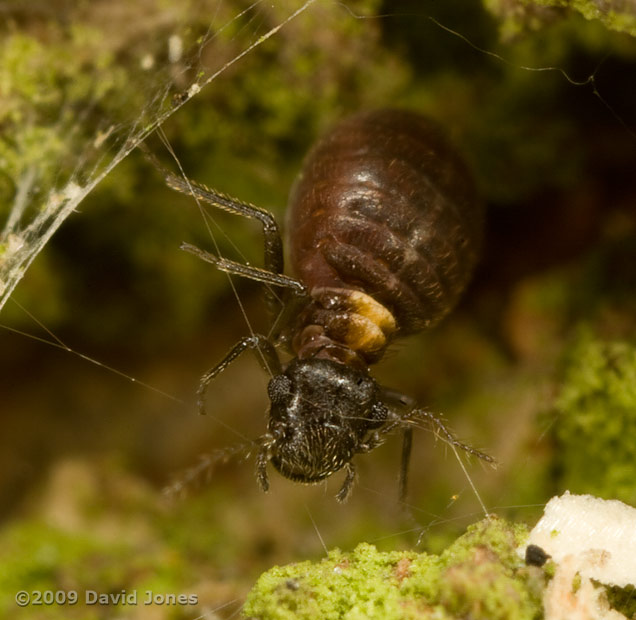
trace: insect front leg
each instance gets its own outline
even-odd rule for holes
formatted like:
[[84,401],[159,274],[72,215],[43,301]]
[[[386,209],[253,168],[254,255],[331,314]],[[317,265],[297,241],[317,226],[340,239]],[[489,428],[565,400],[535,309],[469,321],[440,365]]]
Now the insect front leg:
[[274,439],[270,434],[265,434],[259,440],[259,450],[256,457],[256,477],[259,485],[263,492],[267,492],[269,489],[269,481],[267,473],[267,465],[271,457],[271,452]]
[[274,346],[270,340],[265,336],[257,334],[243,338],[236,344],[233,347],[221,361],[202,376],[199,387],[197,391],[197,402],[199,413],[205,415],[205,396],[209,385],[212,380],[227,367],[242,353],[248,349],[254,350],[261,365],[270,377],[282,373],[282,367]]
[[401,459],[400,470],[398,482],[398,498],[401,503],[406,502],[406,497],[408,485],[408,474],[412,445],[412,438],[413,436],[412,427],[409,426],[405,426],[403,432],[403,437]]
[[164,495],[168,500],[173,500],[179,497],[183,497],[188,491],[202,486],[208,483],[210,479],[217,467],[225,465],[232,461],[248,458],[253,452],[255,448],[255,443],[251,441],[240,443],[232,447],[213,451],[213,452],[201,456],[198,463],[186,470],[163,490]]
[[342,486],[336,495],[336,500],[340,503],[346,502],[350,495],[354,485],[356,477],[355,467],[352,462],[348,462],[344,467],[346,471],[345,479]]

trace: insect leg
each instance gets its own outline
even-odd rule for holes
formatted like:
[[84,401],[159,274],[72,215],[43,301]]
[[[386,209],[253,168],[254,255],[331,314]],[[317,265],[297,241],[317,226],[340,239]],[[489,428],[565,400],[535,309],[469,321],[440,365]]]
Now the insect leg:
[[179,247],[183,250],[195,255],[199,258],[216,266],[220,271],[262,282],[266,284],[288,288],[294,291],[298,295],[304,296],[307,295],[307,289],[299,280],[285,275],[268,271],[264,269],[242,264],[225,258],[216,256],[201,249],[191,244],[185,242]]
[[374,433],[376,445],[382,442],[384,437],[398,428],[402,428],[404,433],[403,440],[399,481],[399,501],[404,501],[406,496],[409,464],[412,445],[412,432],[414,424],[420,421],[427,421],[431,426],[436,434],[449,444],[483,460],[495,466],[496,462],[493,457],[478,450],[473,447],[458,440],[440,417],[422,409],[416,408],[414,399],[388,388],[382,388],[382,399],[389,407],[395,417],[389,419],[384,427]]
[[341,488],[336,495],[336,499],[339,503],[343,503],[347,500],[351,493],[356,477],[355,466],[350,462],[345,465],[346,475],[345,480]]
[[407,485],[408,479],[408,471],[412,446],[412,427],[404,422],[403,418],[399,414],[395,414],[386,425],[380,429],[375,431],[368,437],[364,443],[358,446],[358,452],[369,452],[385,442],[386,436],[392,432],[397,428],[403,427],[403,440],[400,469],[398,481],[398,500],[403,503],[406,498]]
[[408,484],[408,471],[410,462],[410,458],[412,446],[412,437],[413,435],[411,426],[405,426],[403,433],[403,441],[398,486],[398,500],[402,503],[406,501],[406,496]]
[[260,447],[256,457],[256,475],[257,481],[262,490],[266,493],[269,489],[269,481],[267,473],[267,465],[271,457],[271,448],[273,441],[273,437],[267,433],[259,439]]
[[402,418],[405,423],[421,420],[427,420],[435,430],[436,434],[442,437],[444,441],[453,446],[484,461],[496,466],[496,460],[491,456],[478,450],[473,447],[458,440],[454,435],[447,427],[444,422],[440,417],[436,416],[430,412],[420,409],[415,409],[408,413]]
[[[442,437],[447,443],[491,464],[496,465],[496,461],[492,456],[480,451],[473,447],[458,440],[452,432],[445,424],[441,417],[436,416],[432,413],[421,409],[411,409],[401,413],[393,411],[397,417],[389,422],[377,432],[379,436],[389,434],[399,427],[407,429],[411,429],[415,423],[424,420],[430,423],[434,430],[436,435]],[[404,397],[408,401],[412,400],[407,397]],[[411,452],[407,445],[406,449]]]
[[282,374],[282,367],[274,346],[267,337],[259,334],[245,337],[235,344],[225,357],[221,361],[202,376],[197,393],[198,401],[197,401],[199,413],[205,415],[205,395],[211,381],[228,366],[242,353],[247,349],[251,349],[256,351],[259,362],[269,375]]
[[169,172],[162,170],[165,176],[166,183],[173,189],[201,200],[211,205],[236,215],[258,220],[263,225],[264,245],[265,256],[264,260],[265,270],[275,273],[282,273],[284,265],[283,258],[283,245],[278,225],[272,213],[264,209],[251,204],[242,202],[236,199],[212,190],[204,186],[189,180],[185,180]]
[[[213,206],[235,215],[257,220],[262,224],[264,240],[264,263],[265,271],[281,275],[284,269],[283,244],[278,225],[272,213],[264,209],[251,204],[242,202],[236,199],[210,189],[193,181],[176,176],[162,167],[147,150],[146,155],[155,166],[159,168],[164,175],[167,185],[175,190],[203,201]],[[267,307],[272,317],[276,315],[279,303],[275,293],[269,289],[265,291]]]
[[233,214],[259,221],[262,225],[264,238],[264,264],[266,270],[275,273],[282,273],[284,269],[283,248],[279,227],[272,213],[264,209],[251,204],[245,203],[216,191],[210,189],[203,185],[176,175],[167,170],[150,151],[144,143],[139,146],[146,157],[164,176],[167,185],[171,188]]

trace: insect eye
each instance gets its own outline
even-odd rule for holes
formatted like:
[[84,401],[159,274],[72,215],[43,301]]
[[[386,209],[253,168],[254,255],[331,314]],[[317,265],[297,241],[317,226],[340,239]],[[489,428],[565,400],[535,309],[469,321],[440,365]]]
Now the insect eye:
[[268,385],[268,393],[270,400],[273,405],[283,405],[289,400],[292,384],[291,380],[284,374],[273,376]]

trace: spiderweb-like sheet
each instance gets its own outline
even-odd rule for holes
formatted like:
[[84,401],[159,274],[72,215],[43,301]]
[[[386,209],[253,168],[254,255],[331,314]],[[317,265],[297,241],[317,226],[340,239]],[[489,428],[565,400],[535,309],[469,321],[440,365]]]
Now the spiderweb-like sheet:
[[83,5],[67,2],[54,3],[50,9],[42,5],[6,6],[5,40],[0,45],[0,91],[3,97],[0,114],[3,135],[0,141],[0,179],[2,230],[0,237],[0,310],[40,251],[63,222],[93,190],[141,142],[212,81],[311,6],[315,0],[241,3],[214,1],[199,3],[90,3]]

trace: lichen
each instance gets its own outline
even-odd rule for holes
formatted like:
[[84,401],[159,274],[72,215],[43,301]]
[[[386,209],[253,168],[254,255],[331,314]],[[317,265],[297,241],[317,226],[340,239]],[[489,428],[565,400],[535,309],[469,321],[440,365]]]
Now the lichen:
[[528,534],[525,526],[514,526],[502,520],[492,517],[475,524],[440,555],[403,551],[381,552],[368,543],[361,543],[351,552],[331,551],[324,560],[314,563],[308,561],[272,569],[263,574],[249,596],[244,609],[245,616],[264,619],[343,618],[349,619],[438,618],[530,619],[539,617],[541,608],[540,597],[543,579],[537,579],[537,573],[524,566],[515,551]]

